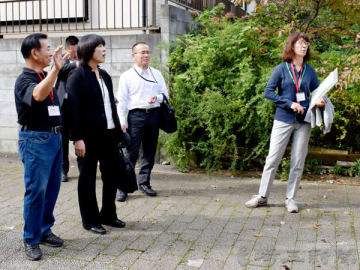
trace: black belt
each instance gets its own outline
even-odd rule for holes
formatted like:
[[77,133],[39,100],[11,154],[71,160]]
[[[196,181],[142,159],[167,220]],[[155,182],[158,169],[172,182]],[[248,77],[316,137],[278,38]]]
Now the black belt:
[[22,127],[21,125],[21,131],[34,131],[47,132],[51,132],[57,134],[61,133],[63,128],[62,126],[58,126],[46,128],[36,128],[28,127],[27,125],[23,125]]
[[147,113],[151,113],[151,112],[159,110],[159,107],[154,107],[156,108],[147,108],[149,109],[142,108],[138,108],[130,110],[130,112],[135,112],[137,111]]

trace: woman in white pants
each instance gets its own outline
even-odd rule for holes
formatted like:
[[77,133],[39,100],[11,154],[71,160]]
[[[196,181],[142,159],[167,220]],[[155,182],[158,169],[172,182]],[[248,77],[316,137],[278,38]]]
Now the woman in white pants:
[[[310,42],[305,33],[295,32],[288,37],[282,58],[282,63],[276,66],[267,84],[264,94],[264,97],[272,101],[276,104],[276,111],[271,136],[269,153],[266,159],[266,163],[264,167],[258,194],[253,196],[250,200],[245,203],[246,207],[252,208],[267,205],[267,199],[278,167],[285,152],[286,148],[291,136],[292,136],[291,158],[290,170],[287,187],[285,205],[288,211],[295,214],[299,211],[294,199],[301,179],[308,147],[311,130],[310,124],[303,122],[310,102],[310,93],[317,88],[319,83],[315,70],[311,66],[306,63],[310,58]],[[321,107],[325,105],[323,98],[316,101],[317,106]],[[274,91],[278,89],[277,93]]]

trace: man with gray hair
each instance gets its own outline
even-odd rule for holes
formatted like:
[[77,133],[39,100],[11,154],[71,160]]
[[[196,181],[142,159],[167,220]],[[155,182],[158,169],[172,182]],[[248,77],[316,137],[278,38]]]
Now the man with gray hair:
[[[154,68],[149,66],[150,60],[150,50],[148,45],[144,42],[138,42],[133,45],[132,50],[132,57],[135,62],[134,66],[122,74],[120,78],[117,96],[118,101],[118,111],[122,130],[129,133],[131,137],[131,144],[127,148],[127,155],[134,167],[139,155],[140,144],[142,147],[142,161],[138,179],[139,191],[149,196],[155,196],[158,194],[152,188],[150,184],[150,175],[154,164],[159,134],[159,108],[164,98],[164,94],[168,99],[168,91],[163,77],[160,71]],[[117,197],[117,201],[125,201],[128,195],[124,192],[119,190]]]

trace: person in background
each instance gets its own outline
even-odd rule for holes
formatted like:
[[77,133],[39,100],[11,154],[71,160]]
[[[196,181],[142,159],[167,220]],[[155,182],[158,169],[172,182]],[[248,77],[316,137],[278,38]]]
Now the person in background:
[[[265,97],[276,104],[276,108],[275,117],[271,134],[270,147],[262,175],[259,191],[260,192],[244,204],[250,208],[267,205],[267,201],[274,178],[291,136],[292,136],[291,161],[287,187],[285,205],[289,213],[296,213],[299,211],[298,207],[294,199],[301,179],[308,147],[311,130],[310,124],[303,121],[310,102],[310,93],[319,86],[317,75],[313,67],[306,63],[310,58],[310,41],[306,34],[298,32],[294,32],[288,37],[282,58],[283,62],[275,68],[268,82],[264,93]],[[324,107],[325,101],[321,98],[315,102],[318,107]],[[277,94],[274,90],[278,89]]]
[[[61,128],[62,122],[58,97],[53,87],[59,72],[68,56],[61,56],[62,46],[60,46],[51,54],[46,34],[38,33],[28,36],[22,41],[21,52],[25,60],[26,65],[16,81],[15,86],[15,100],[19,123],[21,127],[19,133],[19,154],[24,166],[24,176],[25,188],[23,217],[25,221],[23,237],[26,256],[31,260],[39,260],[43,256],[39,244],[43,244],[55,247],[61,247],[64,241],[54,234],[51,229],[55,221],[53,212],[60,188],[60,181],[62,157]],[[50,65],[52,58],[53,66],[48,74],[44,69]]]
[[[129,133],[131,138],[131,142],[129,147],[127,147],[127,155],[134,167],[137,161],[139,155],[140,143],[142,146],[142,161],[138,179],[139,191],[149,196],[155,196],[158,194],[152,188],[150,184],[150,176],[154,164],[159,132],[159,108],[162,101],[163,103],[163,94],[168,98],[169,96],[165,81],[160,71],[154,68],[149,66],[150,60],[150,50],[148,45],[143,42],[138,42],[133,45],[132,50],[132,57],[135,62],[134,66],[122,74],[120,78],[117,96],[118,102],[118,110],[122,130]],[[128,195],[124,192],[119,190],[117,197],[117,201],[125,201]],[[129,116],[126,117],[127,111]]]
[[56,88],[62,112],[62,128],[62,136],[63,156],[62,171],[61,178],[62,182],[68,182],[69,160],[69,141],[70,137],[69,120],[70,122],[68,99],[68,90],[66,86],[67,79],[70,71],[79,66],[77,51],[79,39],[75,36],[68,36],[65,41],[65,50],[69,55],[69,59],[67,59],[64,65],[59,72],[58,77],[55,88]]
[[[106,225],[119,228],[125,227],[125,223],[117,218],[115,200],[117,185],[120,176],[119,161],[119,153],[118,144],[125,139],[121,129],[114,98],[112,80],[109,74],[98,65],[104,63],[106,55],[105,40],[100,36],[91,34],[81,37],[78,46],[78,54],[81,65],[70,73],[66,86],[69,91],[69,102],[71,114],[71,138],[75,143],[75,153],[78,157],[78,165],[80,172],[78,183],[78,196],[83,228],[99,234],[105,234],[107,230],[101,225]],[[96,176],[98,161],[100,165],[101,177],[103,183],[102,202],[102,207],[100,212],[96,197]]]

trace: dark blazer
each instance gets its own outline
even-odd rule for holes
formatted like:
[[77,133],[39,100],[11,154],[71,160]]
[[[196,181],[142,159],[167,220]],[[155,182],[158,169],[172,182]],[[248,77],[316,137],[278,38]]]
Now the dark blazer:
[[59,98],[60,106],[64,105],[63,104],[64,99],[66,91],[66,83],[70,72],[75,68],[76,68],[76,63],[71,63],[69,59],[67,59],[64,64],[64,66],[60,69],[57,80],[55,86],[56,91]]
[[[107,127],[107,123],[102,92],[95,73],[91,69],[87,64],[83,64],[79,68],[73,69],[69,75],[66,86],[69,90],[69,100],[71,119],[70,128],[71,126],[71,140],[75,141],[80,140],[85,140],[91,138],[96,138],[97,134],[100,134],[106,131]],[[119,140],[119,142],[123,140],[124,136],[120,126],[120,122],[118,116],[114,97],[112,80],[110,76],[106,71],[99,68],[99,72],[104,81],[109,92],[113,119]]]

